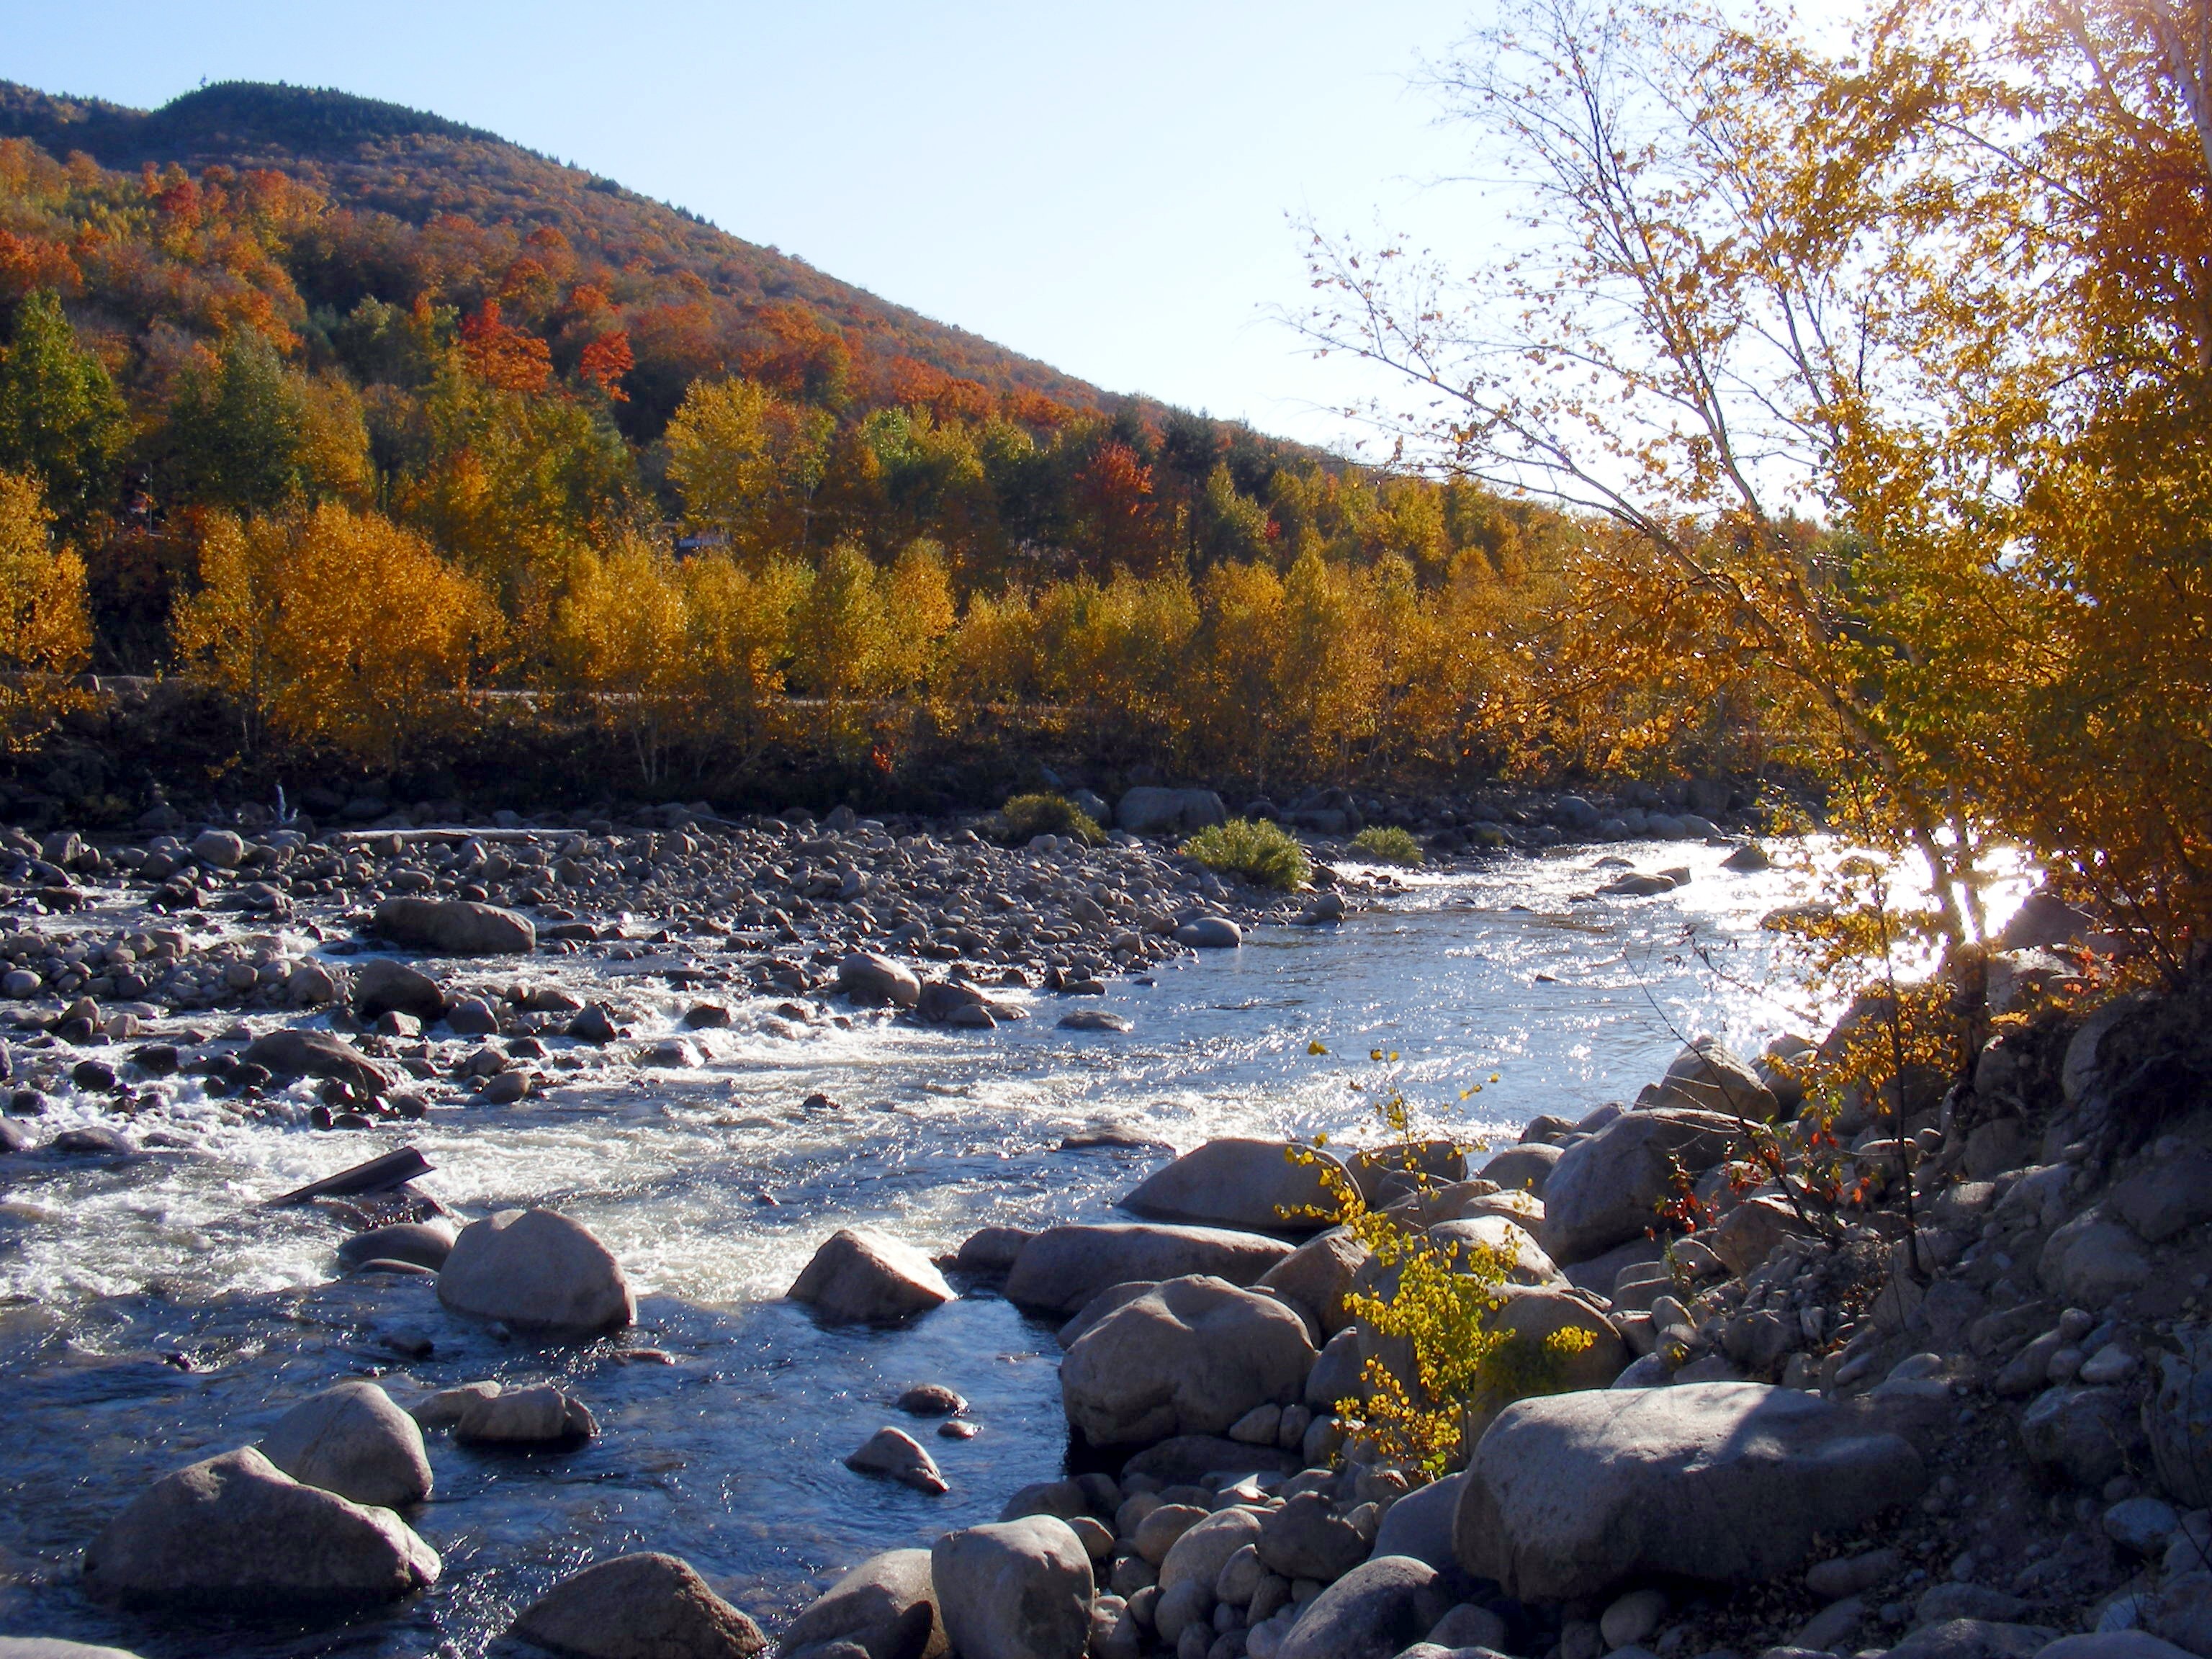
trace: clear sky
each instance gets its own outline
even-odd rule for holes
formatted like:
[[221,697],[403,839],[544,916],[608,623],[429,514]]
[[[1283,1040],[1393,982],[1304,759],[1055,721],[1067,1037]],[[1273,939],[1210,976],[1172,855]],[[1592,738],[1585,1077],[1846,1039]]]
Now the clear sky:
[[1115,391],[1137,391],[1317,442],[1345,432],[1331,410],[1355,389],[1346,366],[1313,361],[1269,309],[1299,307],[1306,293],[1296,217],[1339,228],[1408,228],[1437,246],[1481,249],[1480,204],[1427,182],[1457,166],[1464,148],[1417,83],[1420,57],[1445,53],[1468,27],[1468,0],[1124,0],[1112,6],[957,0],[894,5],[877,0],[507,3],[120,3],[114,0],[0,0],[0,79],[152,107],[209,78],[326,85],[436,112],[585,167],[945,321],[951,321]]

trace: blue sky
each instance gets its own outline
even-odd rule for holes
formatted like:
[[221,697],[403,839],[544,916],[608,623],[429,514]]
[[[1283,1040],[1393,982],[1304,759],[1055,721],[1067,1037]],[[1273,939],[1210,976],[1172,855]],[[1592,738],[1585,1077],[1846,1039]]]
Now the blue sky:
[[1269,310],[1299,307],[1305,293],[1297,216],[1338,228],[1409,228],[1434,245],[1481,250],[1480,203],[1427,182],[1457,166],[1464,148],[1416,83],[1421,55],[1446,52],[1468,26],[1468,5],[1441,0],[1364,0],[1357,8],[1301,0],[1127,0],[1119,5],[941,3],[654,4],[168,4],[0,0],[0,78],[150,107],[210,77],[328,85],[435,111],[605,174],[869,289],[1117,390],[1139,391],[1318,442],[1345,432],[1331,409],[1358,390],[1346,365],[1314,362]]

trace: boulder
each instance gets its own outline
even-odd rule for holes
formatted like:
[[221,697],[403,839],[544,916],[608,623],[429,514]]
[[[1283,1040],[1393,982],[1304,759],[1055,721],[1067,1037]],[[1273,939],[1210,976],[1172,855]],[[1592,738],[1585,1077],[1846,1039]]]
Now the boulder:
[[853,951],[842,957],[837,965],[837,988],[854,1001],[872,1006],[890,1006],[903,1009],[915,1009],[920,1002],[922,987],[915,974],[890,957],[875,952]]
[[1042,1231],[1023,1245],[1008,1273],[1005,1291],[1007,1299],[1024,1310],[1073,1315],[1103,1290],[1117,1284],[1202,1274],[1249,1286],[1293,1251],[1289,1243],[1260,1235],[1215,1228],[1144,1224],[1060,1225]]
[[1351,1176],[1334,1155],[1317,1148],[1285,1141],[1233,1138],[1208,1141],[1153,1174],[1121,1200],[1121,1207],[1149,1219],[1236,1228],[1257,1231],[1307,1233],[1334,1224],[1340,1211],[1340,1195],[1354,1191]]
[[1552,1172],[1563,1153],[1559,1147],[1539,1142],[1530,1142],[1510,1147],[1491,1158],[1480,1170],[1480,1176],[1504,1189],[1524,1191],[1535,1197],[1542,1197]]
[[341,1265],[351,1269],[370,1261],[398,1261],[435,1271],[441,1267],[452,1251],[455,1234],[444,1223],[398,1223],[370,1229],[349,1237],[339,1244],[337,1254]]
[[362,959],[354,971],[352,991],[354,1012],[362,1019],[372,1021],[390,1012],[405,1014],[428,1024],[443,1017],[447,1000],[436,981],[422,971],[388,957],[374,957]]
[[1083,1659],[1091,1631],[1090,1608],[1095,1588],[1089,1555],[1069,1523],[1054,1516],[1034,1516],[1011,1522],[988,1524],[952,1531],[938,1539],[929,1553],[932,1578],[948,1640],[961,1659]]
[[2054,1641],[2057,1632],[2046,1628],[1960,1617],[1923,1626],[1911,1632],[1888,1651],[1893,1659],[2031,1659]]
[[2020,1419],[2021,1439],[2030,1461],[2046,1472],[2086,1487],[2100,1487],[2129,1467],[2143,1446],[2143,1431],[2129,1391],[2113,1386],[2076,1387],[2063,1385],[2047,1389],[2031,1404]]
[[1163,1595],[1186,1583],[1195,1583],[1211,1592],[1228,1561],[1242,1549],[1256,1542],[1261,1534],[1262,1518],[1252,1510],[1234,1506],[1203,1516],[1176,1534],[1159,1561],[1158,1587]]
[[242,837],[232,831],[210,828],[200,832],[191,843],[191,854],[201,865],[212,868],[228,869],[236,867],[245,860],[246,845]]
[[1421,1560],[1445,1573],[1457,1567],[1453,1548],[1454,1522],[1459,1498],[1468,1476],[1463,1469],[1416,1489],[1400,1498],[1384,1514],[1375,1537],[1371,1553],[1375,1556],[1405,1556]]
[[356,1381],[340,1383],[301,1402],[281,1418],[260,1443],[259,1449],[274,1467],[294,1480],[364,1505],[393,1508],[425,1500],[432,1491],[432,1474],[418,1425],[374,1382]]
[[2100,1209],[2091,1209],[2057,1229],[2045,1243],[2037,1272],[2045,1287],[2066,1304],[2089,1308],[2100,1308],[2146,1285],[2155,1270],[2134,1232],[2118,1222],[2107,1218]]
[[[1603,1304],[1587,1293],[1562,1286],[1505,1286],[1500,1305],[1487,1318],[1490,1329],[1512,1334],[1522,1363],[1534,1366],[1534,1375],[1548,1386],[1563,1392],[1607,1389],[1632,1359],[1627,1346],[1603,1310]],[[1546,1346],[1556,1334],[1571,1329],[1589,1340],[1575,1352],[1558,1355]]]
[[1730,1273],[1740,1277],[1757,1269],[1785,1239],[1807,1237],[1811,1230],[1784,1198],[1771,1194],[1760,1194],[1748,1198],[1729,1211],[1710,1235],[1701,1234]]
[[1696,1038],[1669,1066],[1658,1086],[1657,1106],[1690,1109],[1764,1122],[1772,1121],[1780,1112],[1780,1103],[1752,1066],[1715,1036]]
[[806,1650],[848,1642],[863,1650],[870,1659],[944,1659],[951,1646],[938,1610],[928,1550],[912,1547],[877,1555],[848,1571],[787,1626],[778,1644],[781,1659],[792,1659]]
[[915,1015],[927,1023],[941,1024],[957,1022],[968,1009],[981,1009],[988,1013],[991,1005],[990,999],[981,989],[961,981],[933,981],[921,985],[914,1009]]
[[1297,1493],[1259,1520],[1255,1543],[1258,1559],[1266,1568],[1289,1580],[1306,1579],[1331,1583],[1369,1557],[1369,1542],[1348,1520],[1337,1514],[1328,1495],[1318,1491]]
[[2139,1629],[2063,1636],[2038,1650],[2033,1659],[2195,1659],[2189,1651]]
[[1386,1205],[1413,1187],[1440,1188],[1464,1182],[1468,1176],[1465,1152],[1458,1143],[1443,1139],[1396,1143],[1354,1152],[1345,1162],[1363,1200],[1372,1207]]
[[244,1062],[260,1065],[279,1078],[292,1079],[305,1076],[339,1080],[362,1095],[380,1096],[398,1086],[402,1074],[395,1069],[368,1058],[329,1031],[283,1028],[262,1034],[246,1045],[240,1056]]
[[1310,1315],[1325,1341],[1346,1328],[1352,1319],[1345,1300],[1371,1255],[1366,1246],[1347,1229],[1336,1228],[1316,1237],[1273,1266],[1256,1281],[1259,1287],[1273,1291]]
[[1236,949],[1243,943],[1243,930],[1231,919],[1215,915],[1201,915],[1176,927],[1173,936],[1177,943],[1196,949]]
[[766,1638],[746,1614],[719,1596],[688,1563],[672,1555],[641,1552],[598,1563],[562,1581],[521,1612],[509,1633],[566,1659],[750,1659],[767,1647]]
[[1735,1120],[1705,1111],[1655,1108],[1622,1114],[1587,1139],[1565,1149],[1545,1187],[1545,1219],[1538,1237],[1549,1254],[1561,1265],[1582,1261],[1640,1237],[1659,1221],[1659,1208],[1676,1195],[1674,1170],[1678,1164],[1694,1179],[1723,1161],[1739,1135]]
[[1116,827],[1133,835],[1147,836],[1192,830],[1227,822],[1227,811],[1218,793],[1199,789],[1174,789],[1142,786],[1125,791],[1115,811]]
[[813,1306],[823,1318],[836,1322],[886,1322],[902,1319],[953,1300],[955,1293],[927,1256],[915,1248],[872,1229],[842,1229],[820,1246],[787,1294],[793,1299]]
[[930,1495],[941,1495],[951,1489],[928,1451],[909,1436],[895,1427],[886,1426],[877,1431],[864,1444],[843,1460],[847,1468],[857,1473],[881,1474]]
[[1388,1659],[1418,1641],[1449,1612],[1454,1600],[1440,1582],[1437,1570],[1425,1562],[1405,1557],[1378,1557],[1351,1570],[1317,1595],[1281,1642],[1275,1659]]
[[2212,1459],[2204,1455],[2212,1441],[2212,1334],[2184,1328],[2174,1334],[2180,1352],[2162,1356],[2159,1388],[2143,1404],[2142,1417],[2160,1484],[2178,1505],[2188,1508],[2212,1507]]
[[1061,1388],[1067,1419],[1095,1445],[1139,1445],[1177,1436],[1221,1434],[1256,1405],[1296,1403],[1316,1355],[1301,1316],[1282,1303],[1210,1276],[1167,1279],[1108,1314],[1075,1340],[1061,1365]]
[[1502,1270],[1508,1283],[1527,1285],[1565,1285],[1567,1281],[1528,1228],[1502,1216],[1487,1214],[1434,1224],[1425,1230],[1426,1237],[1461,1263],[1494,1265]]
[[436,1392],[415,1407],[411,1414],[420,1427],[451,1429],[457,1439],[467,1443],[514,1447],[568,1446],[595,1437],[598,1426],[586,1403],[550,1383],[509,1389],[489,1380]]
[[1767,1580],[1802,1568],[1820,1536],[1843,1537],[1887,1509],[1917,1498],[1928,1479],[1917,1451],[1898,1434],[1873,1431],[1843,1405],[1804,1392],[1752,1383],[1705,1382],[1659,1389],[1589,1391],[1522,1401],[1504,1410],[1478,1443],[1455,1522],[1455,1548],[1462,1565],[1526,1601],[1592,1596],[1638,1577],[1673,1576],[1740,1584]]
[[536,1209],[501,1211],[462,1229],[438,1277],[439,1300],[456,1312],[501,1321],[518,1328],[560,1334],[587,1334],[627,1326],[635,1321],[635,1303],[619,1263],[604,1244],[578,1223],[551,1211]]
[[138,1659],[137,1656],[126,1650],[51,1638],[0,1637],[0,1659]]
[[191,1464],[153,1483],[100,1533],[84,1553],[83,1583],[93,1599],[130,1606],[185,1606],[262,1612],[367,1602],[405,1595],[435,1582],[441,1568],[438,1555],[389,1510],[364,1506],[290,1479],[251,1447]]
[[2212,1152],[2200,1146],[2186,1146],[2173,1158],[2159,1158],[2112,1188],[2110,1206],[2143,1242],[2155,1245],[2212,1218]]
[[486,903],[465,901],[402,896],[382,901],[373,913],[376,933],[397,944],[427,953],[453,956],[484,956],[527,954],[535,951],[536,937],[534,923],[520,914]]

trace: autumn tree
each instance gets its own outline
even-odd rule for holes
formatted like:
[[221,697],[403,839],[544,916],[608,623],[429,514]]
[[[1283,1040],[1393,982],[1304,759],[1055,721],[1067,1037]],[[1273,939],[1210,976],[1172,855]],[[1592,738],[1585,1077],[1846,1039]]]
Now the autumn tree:
[[695,384],[665,429],[669,478],[683,498],[687,528],[725,532],[734,548],[754,558],[806,547],[814,495],[823,480],[834,422],[826,412],[788,401],[752,380],[730,379]]
[[368,434],[358,397],[343,380],[301,374],[286,366],[271,343],[258,333],[240,330],[225,338],[210,360],[196,361],[182,376],[170,403],[160,441],[161,477],[171,493],[184,499],[244,512],[268,512],[293,501],[335,496],[358,501],[367,497],[370,483]]
[[0,352],[0,467],[34,472],[42,482],[46,505],[64,524],[82,527],[91,514],[111,504],[118,468],[131,436],[127,410],[100,359],[81,348],[52,289],[33,292],[15,307],[12,339]]
[[0,471],[0,749],[16,750],[33,742],[71,699],[64,678],[82,671],[89,659],[91,635],[87,609],[84,565],[74,552],[55,544],[52,519],[38,478],[24,473]]
[[237,709],[249,751],[271,736],[289,744],[333,750],[369,768],[389,768],[411,744],[457,728],[464,716],[457,696],[478,682],[498,643],[499,616],[483,587],[442,559],[428,542],[378,514],[326,502],[246,519],[222,514],[210,521],[201,548],[200,586],[179,603],[174,627],[179,655],[224,691]]

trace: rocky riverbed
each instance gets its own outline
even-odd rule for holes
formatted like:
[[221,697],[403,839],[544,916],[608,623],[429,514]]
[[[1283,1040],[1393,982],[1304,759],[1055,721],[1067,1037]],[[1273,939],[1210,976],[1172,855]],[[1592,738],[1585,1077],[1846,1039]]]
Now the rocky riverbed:
[[[45,844],[8,948],[15,988],[9,1254],[29,1262],[60,1229],[40,1194],[104,1170],[90,1214],[198,1235],[175,1288],[21,1293],[1,1316],[11,1416],[41,1436],[9,1533],[0,1629],[109,1638],[144,1654],[486,1651],[750,1654],[769,1640],[813,1659],[1069,1658],[1298,1659],[1481,1649],[1535,1659],[1807,1650],[2027,1655],[2081,1628],[2154,1629],[2191,1644],[2191,1383],[2160,1352],[2194,1352],[2194,1119],[2141,1145],[2109,1133],[2127,1032],[2038,1030],[1993,1047],[1966,1092],[1918,1103],[1904,1155],[1882,1122],[1843,1126],[1870,1194],[1824,1237],[1727,1170],[1748,1116],[1790,1116],[1790,1079],[1771,1060],[1644,1036],[1606,1076],[1625,1097],[1638,1055],[1656,1055],[1636,1103],[1540,1113],[1493,1096],[1492,1150],[1355,1159],[1346,1176],[1414,1226],[1508,1249],[1515,1329],[1583,1328],[1588,1389],[1507,1408],[1465,1473],[1436,1482],[1348,1450],[1336,1414],[1374,1347],[1343,1303],[1369,1267],[1346,1236],[1297,1222],[1317,1159],[1263,1132],[1210,1140],[1170,1163],[1145,1118],[1008,1128],[1007,1151],[1052,1136],[1091,1176],[975,1189],[964,1235],[894,1202],[823,1225],[800,1182],[753,1189],[757,1225],[786,1241],[766,1299],[669,1297],[662,1231],[694,1231],[685,1187],[611,1212],[599,1193],[533,1182],[526,1142],[565,1113],[580,1136],[646,1137],[657,1102],[758,1067],[763,1044],[828,1050],[911,1031],[948,1077],[1093,1009],[1136,1024],[1054,1038],[1114,1043],[1217,1004],[1219,964],[1330,935],[1448,958],[1455,906],[1483,902],[1490,1022],[1524,1019],[1511,998],[1652,998],[1649,979],[1600,983],[1624,936],[1659,948],[1691,896],[1730,890],[1746,916],[1780,894],[1717,845],[1646,896],[1621,888],[1668,855],[1642,846],[1608,868],[1602,848],[1516,869],[1508,885],[1388,894],[1372,870],[1343,866],[1349,921],[1208,879],[1156,844],[1027,848],[860,823],[671,825],[607,842],[590,828],[389,826],[320,842],[229,830],[131,848]],[[321,1176],[383,1152],[386,1169],[280,1210],[264,1178],[236,1228],[179,1210],[167,1170],[219,1166],[240,1134],[325,1151],[289,1166]],[[905,1112],[854,1127],[848,1103],[791,1101],[759,1133],[817,1143],[819,1179],[900,1190]],[[799,1571],[730,1571],[733,1535],[767,1542],[821,1502],[899,1515],[890,1553],[797,1552]],[[1668,1158],[1698,1178],[1722,1225],[1663,1255],[1646,1237]],[[1260,1010],[1278,1053],[1305,1030],[1439,1032],[1395,1013]],[[792,1440],[785,1467],[698,1492],[689,1470],[757,1435]],[[2000,966],[2021,1004],[2057,987],[2056,939],[2026,940]],[[718,1195],[732,1183],[708,1146],[746,1134],[725,1104],[685,1121]],[[268,1240],[304,1228],[337,1255],[270,1282]],[[1894,1273],[1905,1188],[1922,1224],[1920,1276]],[[1235,926],[1243,951],[1176,945],[1201,915]],[[44,1445],[77,1413],[88,1479]],[[1228,1088],[1261,1049],[1208,1037]],[[1312,1085],[1297,1110],[1334,1127],[1344,1113]],[[1571,1067],[1524,1097],[1570,1105]],[[437,1194],[457,1169],[478,1194],[458,1207]],[[805,1574],[853,1572],[810,1606]],[[975,929],[979,890],[1008,925]],[[410,1146],[449,1173],[409,1176]]]

